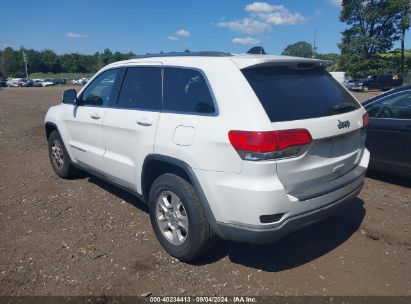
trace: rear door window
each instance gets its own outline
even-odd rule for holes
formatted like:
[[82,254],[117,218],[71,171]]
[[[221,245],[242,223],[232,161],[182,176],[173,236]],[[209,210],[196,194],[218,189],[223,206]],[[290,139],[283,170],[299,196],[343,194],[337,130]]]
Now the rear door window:
[[402,119],[411,119],[411,90],[391,95],[374,102],[366,106],[366,109],[371,118],[377,118]]
[[124,77],[119,96],[117,106],[121,108],[151,110],[160,110],[162,101],[162,86],[161,67],[132,67],[127,69],[126,73]]
[[360,106],[356,100],[323,68],[319,67],[308,69],[299,69],[282,66],[280,67],[260,67],[250,68],[242,70],[243,74],[255,92],[271,121],[276,122],[316,118],[326,116],[334,115],[358,109]]
[[166,67],[164,70],[164,85],[163,89],[164,95],[164,111],[179,112],[201,114],[212,114],[216,112],[212,96],[206,81],[202,73],[197,70],[191,69]]

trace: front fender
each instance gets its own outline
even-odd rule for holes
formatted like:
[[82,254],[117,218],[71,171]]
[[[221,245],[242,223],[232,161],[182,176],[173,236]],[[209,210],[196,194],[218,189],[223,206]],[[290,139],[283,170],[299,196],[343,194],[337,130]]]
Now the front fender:
[[55,106],[49,108],[46,114],[44,122],[45,131],[47,130],[47,126],[51,126],[58,131],[62,139],[66,149],[72,161],[75,162],[70,147],[69,142],[70,142],[69,138],[69,134],[66,126],[63,119],[68,106],[64,104],[59,105]]

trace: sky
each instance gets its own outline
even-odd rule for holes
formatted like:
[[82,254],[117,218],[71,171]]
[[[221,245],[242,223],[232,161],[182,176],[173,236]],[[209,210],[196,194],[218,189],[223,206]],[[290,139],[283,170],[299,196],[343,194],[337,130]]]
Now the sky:
[[[8,1],[6,5],[1,5],[2,25],[0,29],[0,49],[7,47],[19,48],[21,46],[38,50],[50,49],[59,54],[75,52],[90,54],[109,48],[113,51],[127,52],[131,51],[137,54],[180,51],[187,49],[191,51],[220,51],[241,53],[256,45],[262,45],[269,54],[280,54],[287,45],[303,40],[312,43],[316,31],[316,44],[320,53],[339,52],[338,47],[345,24],[338,21],[341,7],[341,0],[277,0],[273,1],[227,0],[78,0],[61,1],[40,0]],[[411,45],[406,38],[406,47],[410,49]]]

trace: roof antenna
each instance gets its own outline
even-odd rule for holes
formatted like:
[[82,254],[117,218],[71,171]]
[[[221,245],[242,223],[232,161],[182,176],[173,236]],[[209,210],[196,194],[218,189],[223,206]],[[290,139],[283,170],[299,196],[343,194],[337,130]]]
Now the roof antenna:
[[257,47],[253,47],[246,53],[249,54],[260,54],[265,55],[266,53],[263,47],[259,46],[255,46]]

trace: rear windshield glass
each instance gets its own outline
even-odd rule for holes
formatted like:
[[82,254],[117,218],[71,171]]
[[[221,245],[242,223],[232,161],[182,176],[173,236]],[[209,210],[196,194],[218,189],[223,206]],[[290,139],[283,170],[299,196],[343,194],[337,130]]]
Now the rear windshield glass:
[[322,67],[317,67],[310,69],[297,69],[281,66],[283,67],[262,67],[250,68],[242,70],[245,77],[255,92],[266,112],[272,122],[295,120],[314,118],[333,115],[358,109],[360,106],[352,96],[327,72]]

